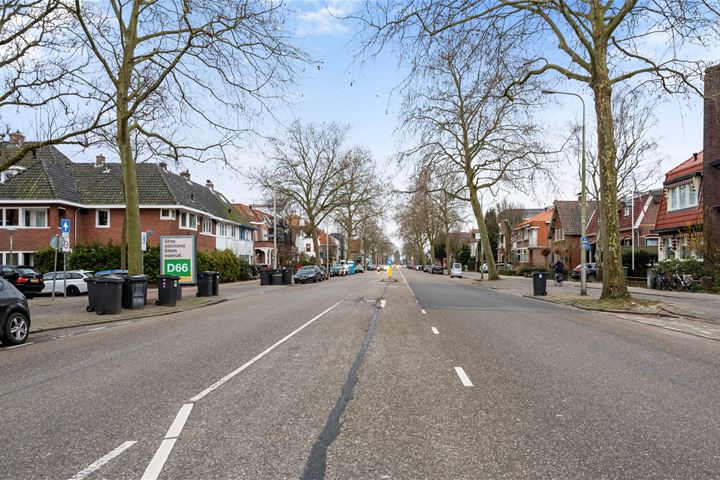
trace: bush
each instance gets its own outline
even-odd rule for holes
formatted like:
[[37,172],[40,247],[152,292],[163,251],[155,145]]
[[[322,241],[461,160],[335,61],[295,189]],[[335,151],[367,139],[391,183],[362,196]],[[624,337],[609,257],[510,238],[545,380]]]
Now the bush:
[[97,271],[120,268],[120,246],[112,243],[104,244],[96,243],[89,245],[78,245],[74,247],[73,253],[68,256],[68,269],[79,270],[79,269]]
[[148,246],[146,251],[144,252],[143,269],[145,274],[148,278],[148,283],[156,283],[158,274],[160,273],[160,250],[159,246]]
[[197,271],[215,271],[219,273],[221,282],[232,282],[241,279],[241,271],[243,267],[242,263],[245,263],[245,275],[249,277],[248,273],[247,263],[244,262],[229,249],[219,251],[212,251],[210,252],[198,251],[196,256],[197,266]]
[[[651,263],[652,259],[651,255],[647,251],[641,250],[635,251],[635,270],[629,270],[629,276],[634,276],[638,277],[647,275],[647,265]],[[630,268],[632,264],[632,251],[622,251],[622,262],[623,266]]]
[[508,276],[512,276],[516,275],[516,271],[513,269],[506,268],[499,271],[500,276],[501,275]]
[[676,271],[680,274],[691,274],[695,279],[699,279],[707,274],[704,270],[703,263],[693,259],[688,259],[682,260],[674,259],[660,262],[657,266],[657,271],[671,276]]
[[[55,250],[49,247],[46,247],[35,252],[34,257],[34,267],[41,273],[47,273],[54,270],[54,266]],[[62,253],[58,252],[58,264],[60,269],[62,269]]]

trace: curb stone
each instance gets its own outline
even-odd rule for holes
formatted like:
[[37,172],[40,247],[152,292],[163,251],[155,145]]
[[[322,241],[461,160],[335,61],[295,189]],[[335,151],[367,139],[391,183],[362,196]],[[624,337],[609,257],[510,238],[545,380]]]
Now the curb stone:
[[96,321],[90,321],[74,325],[69,325],[35,329],[31,328],[30,333],[33,334],[63,329],[87,326],[93,325],[108,324],[124,321],[155,317],[184,312],[212,306],[226,302],[229,299],[226,298],[220,299],[204,304],[191,306],[191,307],[183,309],[170,309],[163,311],[155,312],[145,315],[139,315],[115,318],[111,319],[104,319]]

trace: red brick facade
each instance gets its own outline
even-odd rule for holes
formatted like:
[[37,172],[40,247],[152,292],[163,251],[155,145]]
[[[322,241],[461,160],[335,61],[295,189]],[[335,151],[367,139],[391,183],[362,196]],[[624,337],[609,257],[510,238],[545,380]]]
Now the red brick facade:
[[720,263],[720,64],[705,70],[704,134],[703,138],[705,159],[703,171],[703,178],[705,201],[704,217],[706,252],[706,265],[709,269]]
[[[64,217],[71,221],[71,232],[70,237],[71,245],[85,245],[95,243],[120,243],[125,212],[123,208],[109,208],[110,216],[110,225],[106,228],[96,226],[96,209],[90,208],[86,209],[68,205],[28,204],[15,203],[0,205],[1,208],[46,208],[48,212],[48,226],[39,228],[15,227],[16,231],[13,237],[13,252],[30,253],[49,246],[50,239],[59,232],[61,212],[64,208]],[[152,235],[148,236],[148,245],[158,245],[160,236],[169,235],[195,235],[198,250],[211,251],[216,249],[216,240],[214,236],[201,233],[202,217],[198,214],[197,229],[180,228],[176,209],[171,210],[176,212],[175,219],[161,219],[159,208],[142,208],[141,213],[141,229],[146,232],[151,231]],[[10,239],[6,229],[0,229],[0,252],[9,252]],[[22,263],[30,263],[30,256],[25,256],[17,259]],[[215,234],[216,225],[212,225]],[[6,261],[3,257],[0,261]]]

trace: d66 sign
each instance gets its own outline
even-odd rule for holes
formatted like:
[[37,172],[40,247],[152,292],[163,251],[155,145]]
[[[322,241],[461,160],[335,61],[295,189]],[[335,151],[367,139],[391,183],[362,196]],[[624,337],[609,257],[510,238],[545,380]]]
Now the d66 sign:
[[172,275],[187,276],[191,271],[191,260],[179,259],[181,260],[166,260],[165,265],[165,274]]
[[161,273],[165,275],[172,275],[179,276],[179,283],[184,284],[194,284],[196,280],[196,259],[195,236],[160,236]]

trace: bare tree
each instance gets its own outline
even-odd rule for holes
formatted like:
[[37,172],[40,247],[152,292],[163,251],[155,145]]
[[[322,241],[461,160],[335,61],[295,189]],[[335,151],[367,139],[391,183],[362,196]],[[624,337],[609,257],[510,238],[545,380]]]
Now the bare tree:
[[[72,36],[72,31],[77,25],[61,0],[6,0],[0,4],[0,113],[11,112],[13,116],[30,115],[36,119],[36,140],[17,145],[11,150],[6,148],[2,153],[1,171],[9,168],[30,152],[45,146],[72,143],[86,146],[91,142],[89,134],[99,127],[108,124],[104,117],[111,107],[107,103],[99,105],[95,112],[82,112],[80,107],[93,97],[87,90],[77,88],[88,66],[87,57],[79,47],[79,42]],[[7,125],[5,130],[10,131],[16,125]]]
[[271,96],[293,79],[293,61],[303,56],[289,44],[284,33],[281,5],[240,0],[222,0],[210,2],[188,2],[184,0],[112,0],[105,5],[75,0],[72,9],[79,26],[76,33],[93,58],[94,76],[84,79],[84,88],[93,88],[96,97],[112,103],[114,108],[113,125],[98,135],[116,146],[122,163],[127,224],[128,266],[130,273],[138,273],[141,269],[139,201],[135,165],[137,140],[155,156],[167,157],[175,161],[228,161],[237,143],[248,132],[243,119],[262,112]]
[[[343,185],[340,179],[349,157],[342,148],[348,129],[337,124],[304,125],[296,120],[289,128],[284,138],[276,138],[272,140],[271,166],[252,172],[251,178],[268,191],[275,189],[304,215],[308,220],[308,228],[313,240],[314,250],[317,254],[320,250],[317,229],[342,203],[341,193]],[[316,264],[320,266],[320,257],[316,254]]]
[[[495,207],[497,211],[497,218],[503,233],[504,239],[504,245],[502,246],[504,255],[508,255],[512,249],[512,231],[523,222],[525,218],[524,209],[523,207],[505,198],[498,202]],[[508,262],[507,257],[505,262]]]
[[346,236],[347,248],[346,258],[353,258],[352,243],[355,233],[355,226],[368,219],[379,216],[381,209],[380,200],[384,194],[384,190],[379,182],[375,163],[369,151],[360,147],[355,147],[346,153],[345,159],[337,180],[340,184],[338,191],[338,206],[333,216],[334,220],[341,226]]
[[604,253],[603,298],[625,298],[629,296],[622,270],[617,212],[617,179],[616,151],[612,106],[613,90],[624,84],[654,85],[669,93],[702,93],[695,81],[700,79],[705,66],[716,59],[691,59],[684,47],[689,43],[705,47],[716,45],[720,31],[720,9],[714,0],[660,0],[648,1],[626,0],[482,0],[471,2],[456,0],[444,2],[426,0],[418,2],[381,2],[375,9],[369,5],[364,21],[370,35],[366,46],[383,46],[395,40],[412,46],[413,60],[426,57],[429,44],[438,45],[461,29],[477,32],[493,30],[515,34],[526,46],[528,71],[505,90],[510,97],[515,94],[514,86],[522,86],[534,77],[555,74],[561,79],[577,82],[592,92],[596,116],[600,186],[600,207]]
[[461,185],[444,191],[448,194],[471,205],[479,230],[490,279],[499,279],[485,223],[481,199],[483,192],[496,193],[502,187],[524,190],[530,188],[533,182],[549,165],[543,161],[545,150],[537,139],[538,129],[531,120],[532,97],[511,99],[501,95],[508,80],[504,71],[509,65],[498,63],[498,49],[505,55],[509,55],[511,48],[500,43],[477,45],[469,44],[461,37],[440,49],[434,62],[430,62],[424,71],[428,80],[409,90],[404,107],[404,129],[419,133],[418,146],[409,152],[410,156],[422,155],[423,163],[452,177],[459,175],[464,179]]

